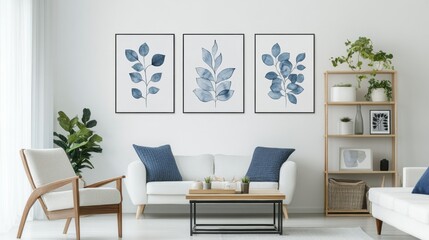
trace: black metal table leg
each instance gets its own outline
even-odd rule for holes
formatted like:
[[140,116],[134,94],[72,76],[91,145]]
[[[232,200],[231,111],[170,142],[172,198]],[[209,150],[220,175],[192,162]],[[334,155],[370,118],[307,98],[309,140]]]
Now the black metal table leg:
[[194,235],[193,234],[193,226],[192,222],[193,224],[193,218],[192,220],[193,216],[193,208],[192,204],[193,205],[192,201],[190,201],[190,236]]

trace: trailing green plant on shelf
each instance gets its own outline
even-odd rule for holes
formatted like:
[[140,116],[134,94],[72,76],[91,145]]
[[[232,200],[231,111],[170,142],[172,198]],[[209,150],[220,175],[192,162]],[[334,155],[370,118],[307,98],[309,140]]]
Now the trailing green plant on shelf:
[[77,116],[71,119],[62,111],[59,111],[57,120],[62,129],[66,131],[69,134],[65,135],[55,132],[54,133],[54,143],[65,151],[76,174],[80,176],[83,168],[93,169],[94,167],[90,160],[92,153],[101,153],[102,149],[99,144],[103,138],[90,129],[97,125],[97,120],[90,120],[91,114],[90,110],[88,108],[84,108],[82,117],[80,120]]
[[369,101],[371,100],[371,94],[375,88],[376,89],[380,88],[384,89],[384,93],[385,93],[388,100],[388,101],[392,100],[392,86],[390,81],[386,80],[382,80],[370,79],[369,81],[369,85],[367,94],[365,95],[365,99]]
[[[392,70],[395,68],[392,64],[393,55],[385,52],[381,50],[377,51],[374,51],[373,44],[370,38],[364,37],[360,37],[352,43],[349,39],[345,43],[346,47],[347,47],[345,56],[333,57],[330,58],[332,65],[336,67],[342,64],[347,64],[350,69],[354,71],[359,71],[364,69],[365,64],[372,72],[369,74],[369,80],[375,80],[378,71],[385,70]],[[359,89],[363,80],[368,78],[367,74],[360,74],[356,76],[357,78],[357,83]]]

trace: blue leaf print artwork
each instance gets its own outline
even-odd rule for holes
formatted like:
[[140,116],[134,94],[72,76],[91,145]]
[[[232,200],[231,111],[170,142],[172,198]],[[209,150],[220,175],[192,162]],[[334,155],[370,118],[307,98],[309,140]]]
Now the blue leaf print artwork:
[[[163,65],[165,59],[165,55],[161,54],[154,54],[151,59],[151,63],[146,65],[146,58],[149,53],[150,49],[147,43],[144,43],[139,47],[137,55],[137,52],[131,49],[125,49],[125,56],[129,62],[135,63],[130,67],[136,72],[130,72],[129,75],[132,82],[137,83],[144,82],[144,91],[137,88],[131,88],[131,95],[136,99],[144,99],[146,108],[148,105],[148,100],[149,94],[157,94],[160,90],[158,87],[149,86],[150,82],[155,83],[160,81],[163,73],[159,72],[153,73],[149,80],[148,75],[149,74],[148,69],[150,67],[158,67]],[[139,53],[141,57],[141,61],[138,55]]]
[[281,52],[281,48],[279,44],[275,43],[271,49],[271,54],[263,54],[261,57],[263,62],[266,66],[274,68],[273,71],[270,71],[265,74],[265,78],[270,81],[271,81],[270,90],[268,93],[269,97],[274,100],[278,100],[284,98],[286,108],[289,101],[291,104],[297,104],[298,100],[297,95],[301,94],[305,89],[298,83],[302,83],[304,80],[304,74],[300,73],[295,73],[302,71],[307,67],[302,63],[305,59],[306,55],[305,53],[301,53],[297,55],[295,60],[295,64],[292,64],[289,52]]
[[235,68],[226,68],[218,72],[219,68],[222,63],[222,54],[218,52],[219,48],[216,39],[210,51],[202,47],[202,59],[205,64],[210,68],[196,67],[196,71],[198,75],[196,82],[199,87],[193,90],[194,93],[198,99],[202,102],[209,102],[214,101],[215,107],[217,106],[217,101],[228,101],[233,96],[234,92],[231,88],[232,83],[230,79],[234,73]]

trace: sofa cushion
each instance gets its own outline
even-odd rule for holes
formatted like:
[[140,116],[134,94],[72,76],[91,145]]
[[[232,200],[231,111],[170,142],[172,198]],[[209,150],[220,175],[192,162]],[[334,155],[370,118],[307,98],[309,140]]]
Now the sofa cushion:
[[139,146],[134,144],[133,146],[139,157],[145,166],[147,174],[147,182],[158,181],[181,181],[182,179],[173,155],[171,149],[170,145],[166,145],[158,147],[149,147]]
[[278,189],[278,182],[250,182],[250,184],[249,188],[252,189]]
[[213,175],[213,169],[214,159],[213,155],[207,154],[202,155],[188,156],[175,156],[176,163],[181,174],[182,180],[187,181],[202,181],[206,177]]
[[[97,188],[84,188],[79,190],[80,202],[80,206],[89,206],[102,205],[117,204],[121,202],[121,196],[119,191],[116,188],[101,187]],[[73,198],[73,193],[72,189],[67,191],[55,192],[50,192],[41,196],[44,201],[48,210],[52,211],[64,209],[69,209],[74,207]]]
[[412,193],[419,194],[428,194],[429,196],[429,169],[428,167],[417,183],[414,188],[412,192]]
[[147,194],[158,195],[184,195],[188,193],[194,181],[170,181],[166,182],[151,182],[147,183]]
[[246,175],[249,176],[251,182],[278,182],[280,169],[282,165],[295,150],[296,149],[284,148],[275,148],[261,147],[257,147],[254,151],[252,159],[248,170]]
[[251,156],[241,156],[227,155],[223,155],[217,154],[219,155],[215,155],[214,164],[215,171],[213,175],[218,176],[230,181],[234,179],[239,180],[244,176],[245,176],[250,164],[251,160]]

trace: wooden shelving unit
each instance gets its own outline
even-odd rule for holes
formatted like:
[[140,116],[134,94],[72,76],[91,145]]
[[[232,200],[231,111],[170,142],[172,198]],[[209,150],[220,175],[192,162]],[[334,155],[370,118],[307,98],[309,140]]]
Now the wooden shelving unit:
[[[368,209],[361,209],[357,210],[347,209],[329,209],[328,183],[328,179],[333,177],[342,179],[355,178],[359,178],[365,181],[366,178],[376,178],[380,177],[382,183],[377,187],[384,186],[387,177],[391,186],[398,186],[397,171],[397,161],[396,157],[397,145],[397,123],[396,118],[397,114],[396,107],[396,103],[397,71],[388,71],[378,71],[377,75],[381,74],[390,76],[390,80],[392,84],[392,93],[393,99],[388,102],[372,102],[359,100],[355,102],[330,102],[330,87],[333,85],[330,78],[334,75],[346,75],[371,74],[373,71],[329,71],[325,72],[325,125],[325,132],[324,136],[325,142],[325,169],[324,173],[325,187],[325,212],[327,216],[366,216],[370,215]],[[334,111],[340,112],[345,108],[350,108],[355,107],[358,105],[371,109],[381,107],[391,110],[391,134],[385,135],[371,135],[367,132],[362,135],[340,135],[332,129],[333,121],[338,121],[338,119],[331,119],[329,115]],[[362,145],[362,148],[368,148],[369,140],[372,144],[375,141],[385,141],[389,146],[390,150],[382,150],[390,151],[385,153],[391,157],[389,164],[389,171],[379,171],[375,165],[374,170],[340,170],[339,167],[332,167],[329,161],[334,161],[335,157],[331,156],[333,152],[339,152],[338,149],[332,149],[331,141],[336,141],[337,145],[347,142],[348,143],[352,142],[353,144]],[[368,125],[363,127],[368,129]]]

